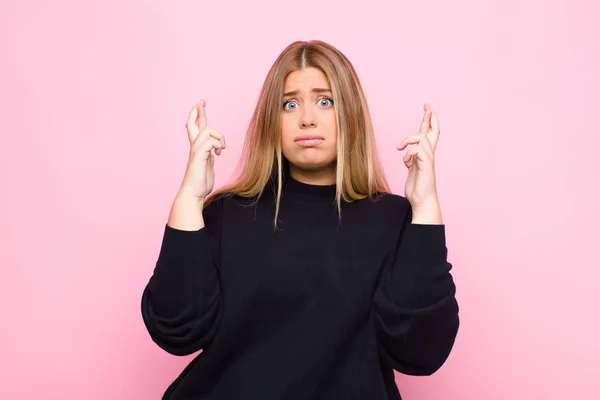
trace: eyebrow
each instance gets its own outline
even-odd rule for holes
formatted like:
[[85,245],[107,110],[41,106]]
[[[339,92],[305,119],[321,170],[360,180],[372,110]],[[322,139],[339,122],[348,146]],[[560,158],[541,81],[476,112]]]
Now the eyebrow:
[[[322,88],[315,88],[310,91],[313,93],[333,92],[330,89]],[[300,91],[298,90],[293,90],[295,91],[291,91],[284,94],[284,97],[293,96],[294,96],[300,93]]]

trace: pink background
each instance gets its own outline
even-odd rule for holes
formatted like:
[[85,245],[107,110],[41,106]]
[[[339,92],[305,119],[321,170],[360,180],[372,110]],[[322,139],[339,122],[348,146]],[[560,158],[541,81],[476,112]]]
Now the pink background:
[[188,150],[184,125],[190,107],[201,98],[207,98],[208,122],[225,133],[229,147],[217,161],[217,186],[229,180],[240,154],[243,136],[266,72],[281,50],[293,40],[319,38],[336,46],[352,60],[361,78],[371,107],[381,154],[394,191],[402,194],[406,172],[395,144],[418,129],[424,102],[430,102],[438,112],[442,130],[437,156],[438,183],[463,321],[454,351],[443,368],[432,377],[396,377],[405,399],[597,399],[600,388],[600,327],[598,305],[600,286],[598,188],[598,110],[600,106],[598,5],[590,0],[396,1],[300,1],[207,2],[199,1],[0,1],[0,180],[1,184],[0,399],[157,399],[192,357],[172,357],[152,343],[143,325],[139,308],[141,292],[153,269],[170,205],[183,175]]

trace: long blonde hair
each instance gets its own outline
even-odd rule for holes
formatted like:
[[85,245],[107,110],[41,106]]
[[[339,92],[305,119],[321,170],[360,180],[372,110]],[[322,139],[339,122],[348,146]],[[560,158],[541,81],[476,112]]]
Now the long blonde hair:
[[206,199],[205,206],[220,195],[235,195],[247,198],[260,198],[269,182],[276,182],[276,203],[274,223],[276,229],[284,176],[283,167],[285,161],[282,154],[280,117],[283,110],[283,95],[285,79],[291,72],[304,68],[312,67],[320,69],[326,76],[331,86],[337,123],[336,201],[338,212],[341,218],[341,201],[350,202],[390,191],[378,156],[372,124],[366,100],[357,75],[350,61],[336,48],[322,41],[296,41],[287,46],[273,64],[265,80],[252,118],[248,128],[241,158],[237,168],[239,176],[234,182],[215,191]]

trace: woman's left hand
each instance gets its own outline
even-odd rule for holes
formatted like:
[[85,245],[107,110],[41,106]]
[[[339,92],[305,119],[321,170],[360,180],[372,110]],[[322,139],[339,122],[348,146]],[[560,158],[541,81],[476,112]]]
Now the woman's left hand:
[[434,163],[434,155],[440,132],[438,120],[435,112],[429,105],[425,103],[423,119],[418,133],[407,137],[397,146],[397,150],[404,150],[408,145],[412,145],[404,156],[403,160],[409,171],[405,187],[405,196],[410,202],[413,214],[429,223],[441,223],[441,215],[436,187]]

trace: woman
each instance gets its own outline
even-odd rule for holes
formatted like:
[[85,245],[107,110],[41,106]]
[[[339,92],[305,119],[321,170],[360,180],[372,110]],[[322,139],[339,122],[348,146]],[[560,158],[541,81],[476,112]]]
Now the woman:
[[203,350],[168,388],[162,399],[400,399],[392,370],[411,375],[430,375],[441,367],[452,349],[459,324],[458,307],[445,244],[445,232],[435,187],[434,152],[439,133],[437,116],[427,104],[419,132],[401,141],[399,151],[408,148],[403,160],[409,171],[404,197],[390,193],[378,157],[366,100],[352,65],[340,51],[321,41],[291,43],[280,55],[268,73],[246,137],[240,177],[231,185],[212,194],[214,157],[227,148],[223,134],[207,125],[204,100],[192,109],[187,125],[191,151],[182,184],[172,206],[156,266],[142,297],[142,316],[153,341],[173,355],[186,355]]

